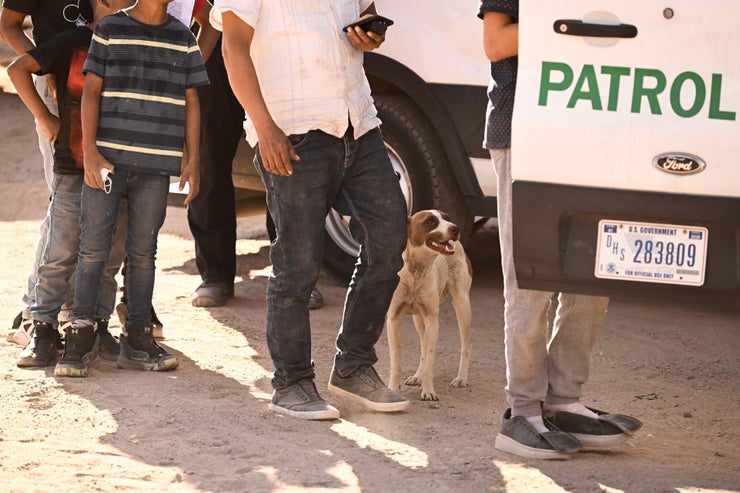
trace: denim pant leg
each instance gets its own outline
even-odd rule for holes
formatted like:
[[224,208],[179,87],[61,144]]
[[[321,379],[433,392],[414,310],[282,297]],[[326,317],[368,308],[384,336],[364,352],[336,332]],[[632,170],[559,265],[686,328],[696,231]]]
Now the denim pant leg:
[[48,217],[48,240],[43,251],[42,260],[37,272],[36,299],[31,308],[33,319],[57,325],[59,313],[63,304],[68,300],[72,288],[73,276],[76,266],[80,239],[80,202],[84,180],[82,175],[62,174],[54,174],[53,191]]
[[155,262],[158,233],[165,220],[169,180],[168,176],[130,173],[127,181],[128,222],[126,244],[127,268],[126,279],[126,293],[128,305],[128,313],[126,319],[126,329],[151,326],[151,307],[155,276]]
[[106,194],[103,190],[97,189],[84,185],[82,191],[80,222],[80,249],[74,283],[74,302],[72,320],[84,319],[92,321],[96,317],[103,276],[110,253],[112,243],[128,173],[124,171],[119,171],[111,175],[112,183],[110,194]]
[[581,395],[581,386],[588,379],[590,353],[597,333],[600,329],[606,304],[603,298],[560,293],[555,324],[548,344],[548,316],[554,292],[518,289],[513,256],[511,177],[510,149],[490,151],[497,176],[498,221],[504,283],[505,311],[505,349],[507,382],[506,393],[513,415],[532,416],[541,414],[541,403],[546,399],[552,403],[564,403],[578,401]]
[[350,134],[344,138],[348,151],[346,167],[339,195],[333,206],[341,214],[351,216],[350,230],[360,244],[359,260],[356,264],[345,301],[342,323],[337,339],[337,352],[335,356],[334,369],[340,376],[346,376],[358,367],[376,364],[377,360],[375,345],[382,333],[388,308],[399,279],[398,275],[403,263],[402,256],[407,240],[407,210],[397,177],[393,169],[379,130],[375,128],[355,141]]
[[37,274],[40,263],[41,264],[44,251],[47,241],[51,209],[51,202],[46,214],[39,227],[39,234],[35,251],[32,267],[27,279],[27,286],[22,298],[23,308],[23,319],[31,319],[31,306],[36,302],[36,294]]
[[121,268],[125,255],[125,245],[127,234],[127,228],[128,214],[127,199],[124,195],[119,211],[119,218],[116,225],[111,249],[109,258],[106,264],[99,296],[96,318],[108,319],[114,311],[118,287],[117,282],[115,277]]
[[270,247],[271,274],[268,280],[266,301],[267,343],[275,368],[272,384],[275,389],[284,388],[301,379],[314,377],[314,367],[311,355],[311,336],[308,304],[311,292],[319,276],[324,234],[324,221],[331,201],[338,190],[344,154],[342,140],[314,130],[303,136],[300,144],[293,142],[301,160],[293,163],[293,175],[281,176],[268,173],[262,165],[258,147],[255,157],[255,163],[265,183],[269,213],[274,220],[277,236]]

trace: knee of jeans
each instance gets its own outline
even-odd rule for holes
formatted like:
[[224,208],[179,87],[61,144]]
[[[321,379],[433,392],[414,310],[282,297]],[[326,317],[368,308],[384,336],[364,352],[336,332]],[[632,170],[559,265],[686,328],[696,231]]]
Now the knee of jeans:
[[126,267],[129,269],[133,268],[144,269],[155,269],[155,257],[153,253],[151,255],[138,253],[128,252],[126,257],[128,266]]

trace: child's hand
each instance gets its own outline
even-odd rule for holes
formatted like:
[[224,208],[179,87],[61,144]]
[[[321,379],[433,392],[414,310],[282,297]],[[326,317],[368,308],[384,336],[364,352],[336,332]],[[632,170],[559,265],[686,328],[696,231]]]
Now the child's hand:
[[[112,175],[115,171],[115,167],[98,152],[84,152],[84,179],[86,184],[90,187],[102,190],[106,190],[104,180],[100,173],[103,168],[108,169]],[[108,187],[108,192],[111,190]]]
[[48,115],[38,120],[40,126],[43,132],[46,137],[48,142],[53,142],[57,140],[61,127],[59,118],[49,112]]
[[183,191],[186,181],[189,185],[188,194],[183,203],[183,205],[187,205],[198,195],[200,182],[199,162],[197,158],[188,159],[181,169],[181,173],[179,185],[179,190]]

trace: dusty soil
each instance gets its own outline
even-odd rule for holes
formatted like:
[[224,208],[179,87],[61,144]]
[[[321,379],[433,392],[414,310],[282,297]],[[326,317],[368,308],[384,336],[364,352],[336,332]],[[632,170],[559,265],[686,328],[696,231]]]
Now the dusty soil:
[[[496,451],[492,445],[504,410],[503,303],[495,230],[482,230],[468,249],[476,271],[472,293],[474,350],[468,388],[450,389],[446,385],[456,374],[458,344],[454,314],[449,302],[443,306],[436,378],[439,402],[419,402],[418,388],[406,387],[402,392],[414,402],[409,412],[392,416],[369,412],[323,391],[324,396],[341,410],[342,419],[334,422],[303,422],[269,412],[271,363],[264,338],[264,293],[269,266],[262,218],[240,220],[236,298],[220,309],[192,308],[188,297],[199,282],[183,208],[171,208],[160,241],[154,303],[166,327],[163,345],[179,356],[180,367],[171,373],[149,374],[121,370],[104,361],[85,379],[54,379],[52,368],[20,369],[14,365],[20,348],[0,340],[0,482],[2,491],[405,491],[506,492],[563,491],[592,492],[736,491],[740,489],[739,403],[740,321],[736,300],[701,302],[630,298],[614,299],[593,355],[592,377],[585,389],[586,405],[631,414],[643,420],[646,426],[627,444],[608,451],[587,451],[566,462],[525,460]],[[20,307],[21,296],[47,201],[31,118],[15,95],[0,94],[0,165],[5,178],[0,185],[0,255],[4,259],[0,301],[0,328],[7,328]],[[326,274],[320,281],[327,307],[312,313],[314,355],[320,391],[326,387],[345,287]],[[409,320],[404,329],[404,375],[414,372],[419,344]],[[388,353],[384,336],[378,344],[379,371],[387,379]],[[112,319],[114,334],[120,330],[116,317]]]

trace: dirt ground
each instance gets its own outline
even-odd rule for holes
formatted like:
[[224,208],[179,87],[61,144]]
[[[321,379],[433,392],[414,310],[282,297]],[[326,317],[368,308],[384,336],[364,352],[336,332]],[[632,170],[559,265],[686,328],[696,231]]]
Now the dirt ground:
[[[614,299],[593,355],[592,376],[585,389],[584,403],[597,408],[626,413],[642,419],[646,426],[626,444],[611,450],[582,452],[568,462],[524,460],[495,450],[492,445],[504,410],[503,302],[495,230],[483,230],[468,248],[475,270],[472,294],[474,348],[468,388],[447,388],[456,373],[458,343],[454,313],[448,301],[443,307],[436,379],[439,402],[419,402],[417,388],[405,387],[402,392],[414,401],[410,412],[394,415],[374,413],[322,392],[342,412],[342,419],[332,422],[303,422],[269,412],[271,363],[264,338],[264,293],[269,270],[266,240],[261,218],[239,220],[237,297],[221,309],[192,308],[188,298],[199,282],[183,208],[171,208],[160,241],[154,304],[165,326],[163,345],[179,356],[180,368],[170,373],[148,374],[117,369],[113,363],[101,362],[86,379],[54,379],[53,368],[21,369],[14,366],[19,348],[3,340],[18,309],[47,200],[31,117],[16,96],[0,93],[0,165],[4,179],[0,185],[0,255],[4,260],[0,299],[0,482],[2,491],[96,491],[285,492],[289,491],[524,492],[540,491],[679,492],[740,490],[740,378],[740,315],[736,300],[701,302],[630,298]],[[318,387],[325,390],[345,288],[325,273],[319,281],[327,306],[311,313]],[[419,346],[409,319],[404,328],[404,375],[414,372]],[[379,372],[387,379],[389,364],[385,335],[378,344]],[[120,327],[114,316],[111,327],[116,334]]]

